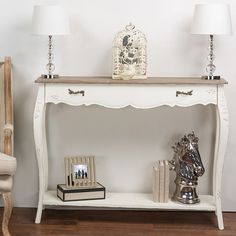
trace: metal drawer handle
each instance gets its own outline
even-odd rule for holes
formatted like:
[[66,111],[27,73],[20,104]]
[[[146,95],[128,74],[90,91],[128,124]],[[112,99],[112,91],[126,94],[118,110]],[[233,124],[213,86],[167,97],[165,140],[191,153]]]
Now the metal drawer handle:
[[176,97],[178,97],[180,95],[187,95],[192,96],[193,94],[193,90],[186,92],[180,91],[176,91]]
[[83,97],[85,95],[85,91],[83,90],[79,91],[81,90],[76,91],[70,90],[72,89],[68,89],[68,93],[71,94],[81,94]]

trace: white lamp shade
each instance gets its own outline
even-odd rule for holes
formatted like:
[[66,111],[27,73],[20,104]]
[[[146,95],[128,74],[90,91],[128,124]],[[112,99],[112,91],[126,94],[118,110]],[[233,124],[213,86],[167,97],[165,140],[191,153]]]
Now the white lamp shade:
[[225,4],[196,4],[191,28],[191,33],[193,34],[214,35],[225,35],[232,34],[232,26],[231,22],[230,9],[229,5]]
[[62,6],[54,5],[41,5],[37,6],[34,6],[33,16],[32,21],[32,34],[39,35],[65,35],[70,33],[69,24],[69,18],[65,11],[65,10]]

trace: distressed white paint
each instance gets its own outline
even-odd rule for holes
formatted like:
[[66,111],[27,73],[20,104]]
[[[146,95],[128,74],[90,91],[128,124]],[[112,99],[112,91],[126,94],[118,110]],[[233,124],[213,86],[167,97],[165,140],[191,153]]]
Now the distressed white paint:
[[[96,84],[92,85],[84,84],[80,85],[74,84],[58,84],[60,83],[49,84],[45,83],[39,85],[38,95],[35,108],[34,121],[35,142],[39,172],[39,199],[37,215],[35,222],[40,224],[43,207],[50,202],[50,205],[58,205],[58,199],[52,196],[48,189],[47,183],[48,173],[47,146],[45,133],[45,108],[47,103],[52,103],[57,104],[64,103],[68,105],[78,106],[85,105],[98,105],[113,109],[123,108],[127,106],[131,106],[138,109],[145,109],[156,108],[160,106],[186,106],[215,104],[217,118],[216,127],[217,133],[216,137],[213,170],[213,202],[215,206],[214,210],[217,216],[219,229],[224,229],[221,206],[221,182],[224,159],[228,136],[228,112],[223,87],[223,85],[203,85],[177,84],[173,85],[169,84],[162,85],[158,84],[152,85],[113,85]],[[144,208],[155,208],[155,204],[145,204],[145,197],[139,201],[134,197],[132,206],[126,203],[122,207],[122,200],[124,195],[121,194],[119,207]],[[193,207],[182,205],[177,209],[187,210],[212,210],[212,202],[209,202],[210,194],[206,201],[204,197],[203,204],[207,206],[204,208],[198,204]],[[115,200],[107,200],[102,201],[97,205],[90,204],[93,206],[114,207],[118,207],[117,202],[119,202],[119,195],[115,195]],[[170,202],[170,204],[158,205],[156,209],[171,209],[171,205],[176,210],[176,204]],[[68,88],[77,91],[84,90],[84,97],[79,94],[73,95],[68,93]],[[192,91],[192,95],[176,95],[176,91]],[[72,202],[72,206],[76,205],[81,206],[81,202]],[[143,194],[137,196],[143,197]],[[109,195],[111,199],[113,195]]]
[[185,205],[185,207],[178,203],[170,201],[166,203],[158,203],[153,201],[152,194],[134,193],[106,193],[106,199],[102,200],[84,201],[80,201],[62,202],[56,195],[56,191],[49,191],[45,193],[44,204],[50,206],[70,206],[77,207],[75,206],[84,207],[98,207],[102,208],[107,207],[111,208],[136,209],[140,208],[144,209],[161,210],[185,210],[208,211],[215,211],[215,204],[212,196],[208,195],[201,195],[199,196],[202,200],[199,205]]
[[45,125],[46,105],[44,97],[44,86],[43,84],[38,87],[40,88],[39,89],[34,113],[34,134],[35,146],[38,164],[39,172],[39,195],[38,206],[38,210],[36,218],[36,222],[40,221],[41,217],[42,210],[43,204],[43,195],[45,191],[46,189],[47,191],[48,173],[48,166],[47,145],[46,138]]
[[[155,86],[145,85],[118,85],[114,86],[108,85],[88,85],[60,84],[56,86],[48,83],[45,95],[46,103],[55,103],[53,104],[64,103],[75,106],[82,105],[99,105],[108,108],[123,108],[129,106],[142,109],[153,108],[164,105],[172,106],[176,105],[184,107],[196,104],[200,104],[204,105],[211,104],[216,104],[217,98],[217,86],[213,87],[208,85],[161,85]],[[85,91],[85,96],[81,96],[80,94],[72,95],[68,94],[68,89],[75,91]],[[193,91],[191,96],[182,95],[176,96],[176,91],[187,92],[193,90]]]
[[[15,154],[18,159],[18,166],[14,181],[13,197],[15,206],[22,207],[36,207],[38,202],[38,182],[37,165],[33,137],[33,125],[32,120],[38,85],[33,82],[41,73],[45,73],[45,65],[47,61],[47,37],[38,37],[30,35],[30,28],[33,5],[49,2],[60,3],[67,7],[71,20],[72,32],[70,36],[55,37],[54,41],[56,72],[63,75],[112,75],[112,41],[117,32],[130,22],[136,25],[147,36],[148,76],[198,76],[204,74],[205,70],[208,42],[208,37],[189,35],[189,26],[195,5],[200,0],[127,0],[107,0],[20,0],[0,0],[2,10],[0,16],[0,39],[1,59],[6,55],[12,56],[14,82]],[[111,110],[97,106],[85,107],[71,107],[60,104],[56,106],[48,105],[47,131],[50,158],[49,169],[49,187],[55,190],[56,184],[64,182],[64,169],[63,160],[66,155],[91,154],[96,156],[97,171],[99,180],[107,187],[110,192],[151,192],[151,177],[152,163],[159,159],[172,159],[172,152],[171,147],[183,134],[194,130],[199,138],[200,153],[206,168],[206,173],[199,180],[198,193],[204,195],[211,194],[211,164],[213,143],[215,132],[214,106],[197,106],[193,108],[175,108],[163,107],[143,111],[135,110],[129,107],[123,109]],[[222,210],[236,211],[236,188],[232,188],[232,182],[235,178],[236,154],[236,108],[235,104],[236,78],[235,58],[236,54],[236,33],[232,36],[223,36],[215,37],[216,73],[221,75],[230,82],[226,87],[225,93],[227,98],[230,118],[229,138],[222,180]],[[234,31],[236,22],[236,0],[217,0],[230,4]],[[124,174],[117,175],[116,168],[122,165]],[[215,0],[202,0],[199,2],[215,2]],[[126,185],[122,184],[126,179],[130,180]],[[145,169],[146,175],[140,175]],[[128,171],[131,165],[132,172]]]

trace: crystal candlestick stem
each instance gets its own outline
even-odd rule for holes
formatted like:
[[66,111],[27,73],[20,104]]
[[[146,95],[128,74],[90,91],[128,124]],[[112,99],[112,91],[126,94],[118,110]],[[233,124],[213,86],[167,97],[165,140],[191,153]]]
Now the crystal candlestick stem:
[[209,53],[207,58],[208,60],[208,64],[206,68],[206,70],[208,74],[209,75],[203,77],[208,80],[220,79],[220,76],[214,76],[214,73],[216,69],[216,66],[214,64],[215,55],[214,54],[214,40],[213,35],[210,35],[209,44],[210,42],[209,49]]
[[48,74],[45,74],[41,75],[41,77],[50,79],[54,78],[58,78],[60,76],[56,74],[53,74],[53,73],[55,69],[55,65],[53,63],[54,56],[53,51],[52,36],[50,35],[49,34],[48,50],[48,65],[47,63],[46,68],[48,72]]

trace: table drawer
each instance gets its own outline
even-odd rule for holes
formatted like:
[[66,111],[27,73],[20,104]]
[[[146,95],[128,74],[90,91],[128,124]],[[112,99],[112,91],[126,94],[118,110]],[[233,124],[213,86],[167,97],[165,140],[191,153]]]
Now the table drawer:
[[217,85],[179,85],[175,86],[175,100],[177,104],[184,106],[190,105],[191,103],[195,104],[196,103],[206,105],[211,103],[213,104],[217,104]]
[[201,103],[205,105],[210,103],[217,104],[217,85],[143,85],[110,85],[105,84],[99,85],[77,84],[45,84],[45,98],[47,103],[51,102],[56,104],[61,102],[72,105],[90,105],[95,104],[113,108],[121,108],[130,105],[139,108],[150,108],[164,105],[168,105],[172,106],[176,105],[181,106],[187,106]]

